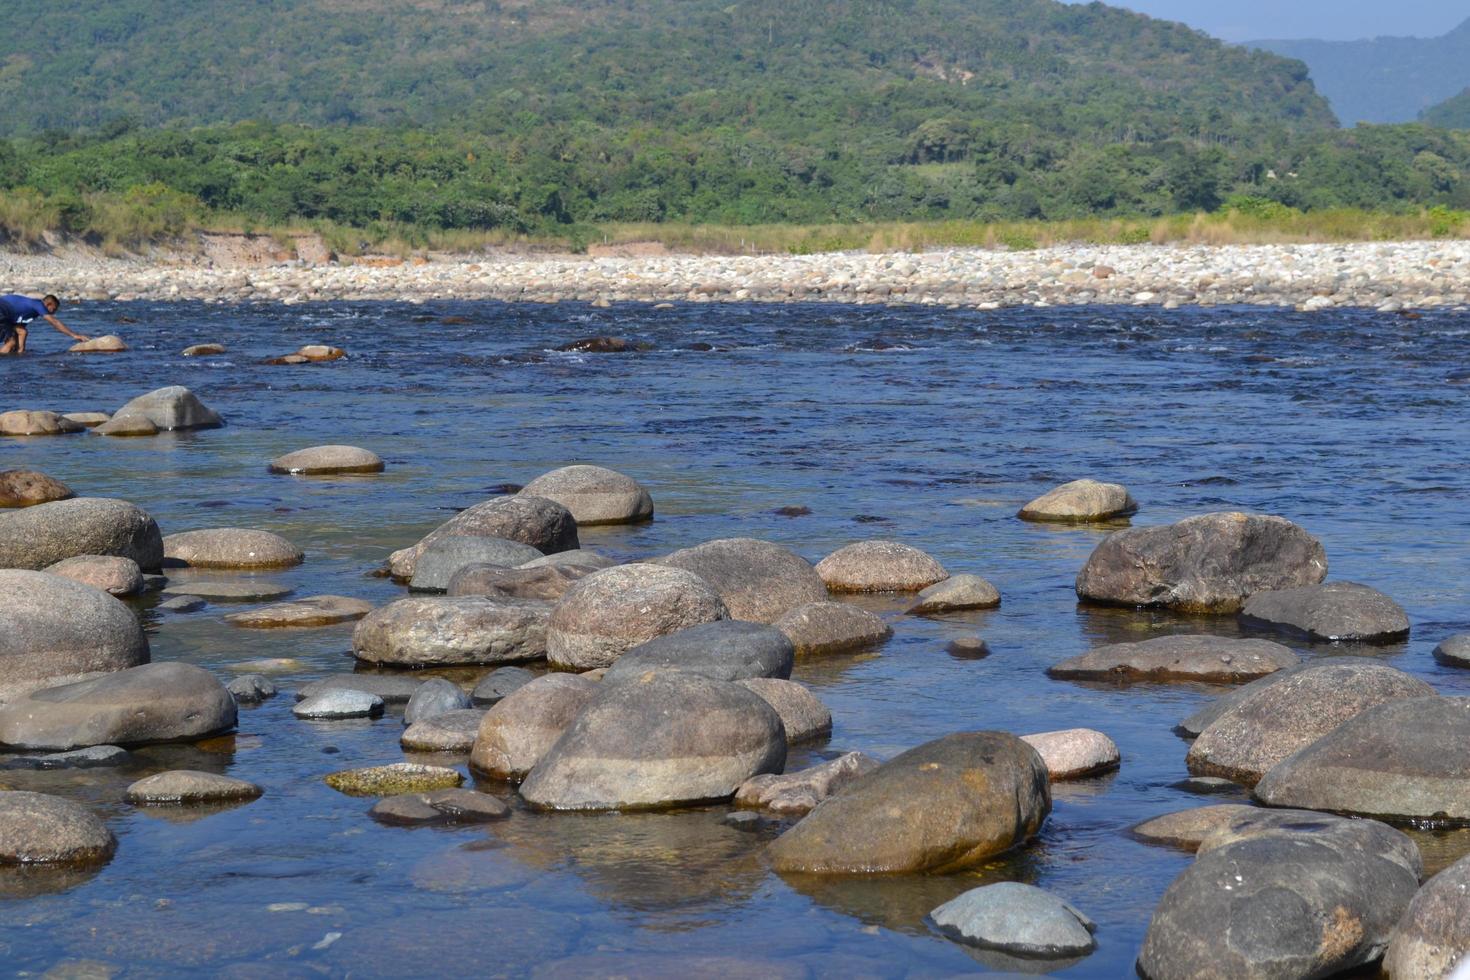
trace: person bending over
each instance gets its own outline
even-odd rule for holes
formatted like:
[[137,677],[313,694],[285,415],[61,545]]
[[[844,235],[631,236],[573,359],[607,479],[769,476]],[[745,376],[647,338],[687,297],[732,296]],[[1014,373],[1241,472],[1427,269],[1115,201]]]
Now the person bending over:
[[67,328],[55,315],[61,304],[55,295],[47,295],[40,300],[15,294],[0,295],[0,355],[25,353],[29,323],[38,318],[43,318],[58,331],[78,341],[91,339]]

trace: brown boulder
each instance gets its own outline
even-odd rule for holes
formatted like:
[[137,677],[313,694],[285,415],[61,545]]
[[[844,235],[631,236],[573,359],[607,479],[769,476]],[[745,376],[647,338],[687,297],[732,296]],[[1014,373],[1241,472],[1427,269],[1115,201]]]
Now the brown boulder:
[[842,593],[873,592],[917,592],[948,578],[949,574],[939,562],[920,550],[896,541],[873,540],[850,544],[829,555],[816,565],[816,571],[830,592]]
[[73,498],[74,494],[66,485],[37,471],[21,469],[0,471],[0,508],[19,508]]

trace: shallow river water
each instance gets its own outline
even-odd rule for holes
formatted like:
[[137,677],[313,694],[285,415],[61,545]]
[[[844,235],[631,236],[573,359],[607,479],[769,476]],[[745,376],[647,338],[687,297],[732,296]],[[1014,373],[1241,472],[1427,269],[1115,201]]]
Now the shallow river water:
[[[1423,677],[1445,693],[1470,694],[1470,675],[1437,666],[1429,652],[1446,635],[1470,628],[1470,402],[1451,378],[1466,368],[1470,315],[1107,309],[973,311],[785,306],[585,307],[444,303],[430,305],[328,304],[291,307],[117,304],[79,307],[67,320],[78,331],[123,333],[133,350],[116,356],[66,357],[56,333],[32,330],[33,357],[0,361],[0,407],[111,411],[137,393],[183,383],[228,419],[225,429],[144,439],[78,437],[0,440],[0,468],[37,467],[84,495],[125,497],[150,510],[166,533],[218,525],[272,529],[305,549],[306,564],[271,576],[304,595],[338,593],[387,602],[403,590],[368,573],[457,510],[568,462],[598,462],[637,477],[655,496],[657,519],[641,527],[582,530],[583,545],[627,560],[733,535],[775,539],[814,561],[853,539],[894,536],[998,585],[1000,610],[923,619],[901,616],[899,601],[862,600],[891,620],[894,638],[868,654],[799,661],[795,672],[834,712],[831,740],[792,752],[793,768],[855,748],[882,758],[955,730],[1099,728],[1120,744],[1124,763],[1114,775],[1054,787],[1055,806],[1037,842],[968,874],[863,880],[780,878],[762,862],[769,837],[721,825],[727,807],[648,815],[515,815],[487,827],[409,830],[375,825],[366,800],[341,796],[320,781],[331,770],[400,761],[401,710],[373,722],[306,723],[291,716],[292,691],[306,680],[349,669],[350,628],[252,632],[222,622],[228,606],[164,617],[141,603],[155,660],[187,660],[228,678],[234,663],[291,657],[278,698],[242,711],[238,734],[197,745],[148,748],[128,771],[0,772],[0,782],[86,800],[118,835],[117,856],[99,871],[73,875],[0,873],[0,973],[40,973],[59,965],[127,976],[659,975],[905,977],[1019,968],[950,943],[925,924],[928,910],[974,885],[1001,880],[1029,881],[1058,894],[1098,921],[1098,951],[1056,973],[1082,977],[1128,976],[1156,901],[1191,856],[1134,842],[1127,829],[1156,814],[1244,796],[1199,797],[1180,790],[1186,747],[1171,727],[1222,689],[1199,685],[1084,685],[1047,679],[1044,668],[1097,644],[1175,632],[1238,633],[1233,617],[1202,619],[1078,607],[1073,577],[1108,528],[1028,525],[1014,511],[1055,484],[1084,476],[1125,483],[1142,505],[1135,525],[1230,508],[1286,515],[1324,540],[1335,578],[1366,582],[1399,599],[1414,622],[1409,642],[1382,648],[1293,647],[1306,656],[1362,653]],[[164,768],[207,768],[263,784],[262,800],[220,812],[137,809],[121,801],[127,783]],[[367,446],[389,462],[383,476],[312,480],[268,475],[265,462],[285,451],[326,442]],[[620,356],[553,353],[556,344],[600,333],[644,340],[652,349]],[[312,341],[346,347],[348,360],[295,368],[259,363]],[[1465,832],[1415,833],[1433,870],[1470,851]],[[993,650],[984,661],[953,658],[945,644],[978,632]],[[185,360],[179,350],[203,340],[227,343],[229,355]]]

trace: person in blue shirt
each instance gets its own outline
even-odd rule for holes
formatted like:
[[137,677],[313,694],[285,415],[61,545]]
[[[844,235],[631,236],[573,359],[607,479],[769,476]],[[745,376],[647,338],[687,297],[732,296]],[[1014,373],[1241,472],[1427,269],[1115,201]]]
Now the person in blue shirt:
[[55,315],[61,304],[55,295],[47,295],[40,300],[15,294],[0,295],[0,355],[11,354],[23,354],[25,350],[29,323],[38,318],[42,318],[60,332],[78,341],[91,339],[67,328]]

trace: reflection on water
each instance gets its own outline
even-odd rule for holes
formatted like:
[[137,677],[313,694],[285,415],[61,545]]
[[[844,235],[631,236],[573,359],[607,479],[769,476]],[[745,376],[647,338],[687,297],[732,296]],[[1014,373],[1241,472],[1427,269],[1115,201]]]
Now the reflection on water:
[[[303,566],[249,576],[306,595],[333,593],[387,602],[404,591],[374,574],[386,557],[461,509],[567,462],[599,462],[638,476],[656,497],[657,520],[643,526],[583,529],[582,544],[623,560],[656,555],[722,536],[768,537],[814,560],[855,539],[894,536],[997,584],[1004,604],[993,611],[913,618],[894,597],[854,597],[893,626],[894,637],[876,650],[799,661],[794,672],[834,710],[831,740],[792,751],[792,767],[859,749],[882,759],[954,730],[1100,728],[1121,746],[1119,772],[1056,789],[1054,812],[1034,845],[967,874],[854,880],[779,878],[761,852],[779,826],[748,834],[723,825],[724,807],[669,814],[552,815],[522,810],[492,826],[407,829],[380,826],[365,816],[373,801],[340,796],[320,782],[332,770],[400,761],[401,705],[377,721],[301,722],[289,713],[296,687],[330,673],[352,671],[349,624],[309,630],[236,630],[221,619],[238,604],[170,615],[139,599],[156,659],[198,662],[223,676],[267,664],[282,694],[242,713],[236,737],[136,751],[126,767],[73,772],[3,771],[4,784],[83,800],[119,835],[114,860],[89,872],[0,871],[0,957],[13,971],[127,971],[125,976],[576,975],[936,976],[1031,967],[975,957],[931,931],[926,913],[968,888],[995,880],[1025,880],[1057,893],[1098,921],[1099,951],[1058,973],[1094,977],[1128,976],[1152,908],[1190,856],[1134,842],[1127,828],[1168,811],[1220,801],[1180,789],[1187,747],[1171,728],[1223,689],[1211,685],[1057,683],[1042,671],[1094,645],[1196,631],[1246,636],[1233,619],[1078,607],[1074,575],[1111,526],[1058,527],[1017,521],[1019,506],[1058,483],[1085,476],[1126,483],[1141,506],[1134,527],[1224,508],[1281,513],[1322,537],[1336,578],[1366,582],[1398,598],[1415,622],[1412,638],[1389,648],[1288,643],[1304,657],[1364,654],[1423,677],[1447,693],[1470,694],[1470,674],[1435,665],[1428,652],[1444,636],[1470,627],[1466,398],[1444,378],[1463,358],[1464,314],[1434,311],[1415,321],[1361,312],[1054,310],[990,312],[782,306],[579,307],[441,303],[232,307],[101,305],[80,308],[81,330],[112,331],[123,314],[130,352],[97,358],[49,354],[0,362],[0,408],[108,409],[164,384],[186,384],[230,421],[224,430],[129,440],[92,436],[0,440],[0,468],[37,467],[87,495],[124,497],[144,505],[168,532],[213,526],[261,527],[286,535],[308,554]],[[264,786],[261,800],[208,813],[126,805],[128,783],[171,767],[226,773]],[[266,461],[291,449],[337,441],[372,448],[389,463],[380,477],[294,478],[267,474]],[[348,360],[298,368],[261,366],[260,358],[319,339],[347,348]],[[555,345],[598,333],[636,337],[654,349],[630,355],[556,354]],[[1433,870],[1470,851],[1470,831],[1415,834]],[[951,657],[948,643],[980,635],[990,646],[985,660]],[[223,340],[228,355],[184,360],[176,352],[199,340]],[[469,686],[482,671],[434,671]],[[898,348],[864,352],[862,342],[878,335]],[[175,575],[218,581],[243,575],[195,572]],[[504,783],[480,786],[514,800]]]

